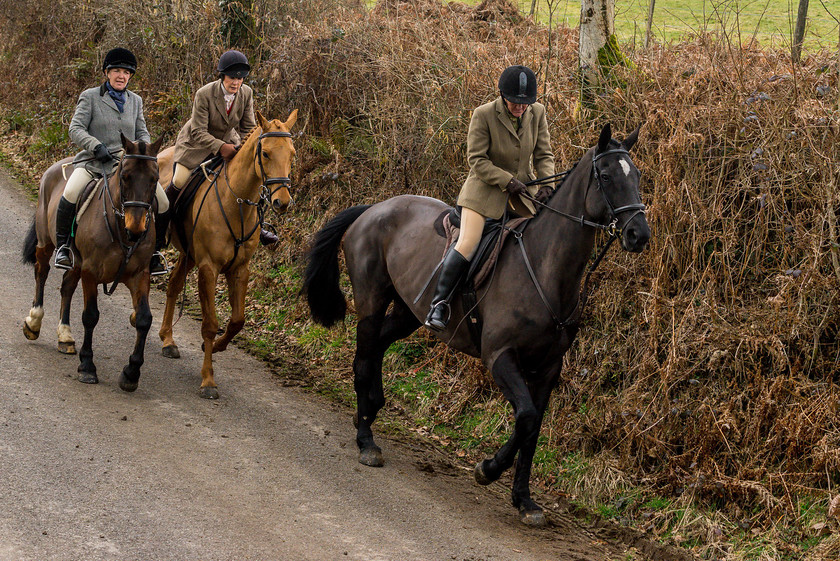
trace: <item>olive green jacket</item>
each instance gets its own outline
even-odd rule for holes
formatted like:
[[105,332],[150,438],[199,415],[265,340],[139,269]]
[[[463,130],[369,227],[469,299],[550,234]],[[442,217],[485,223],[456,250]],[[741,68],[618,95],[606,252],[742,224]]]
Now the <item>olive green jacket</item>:
[[[503,215],[508,196],[506,186],[514,176],[524,183],[539,178],[554,175],[554,160],[544,106],[538,102],[530,105],[521,118],[521,124],[517,132],[501,97],[494,100],[475,109],[472,116],[467,137],[467,153],[470,170],[458,197],[458,205],[471,209],[488,218],[498,219]],[[532,203],[517,196],[510,196],[511,210],[524,218],[533,216],[535,210]],[[529,186],[528,190],[533,196],[538,191],[539,186]]]
[[253,103],[253,93],[251,88],[243,84],[235,97],[230,113],[226,112],[221,80],[217,80],[202,87],[196,92],[193,104],[191,117],[178,133],[173,160],[189,169],[194,169],[209,156],[216,154],[224,143],[239,145],[243,139],[256,125]]

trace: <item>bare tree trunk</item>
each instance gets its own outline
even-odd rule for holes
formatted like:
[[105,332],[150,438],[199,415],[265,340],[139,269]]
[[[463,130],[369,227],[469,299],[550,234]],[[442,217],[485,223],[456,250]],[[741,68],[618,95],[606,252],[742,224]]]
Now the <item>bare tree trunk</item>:
[[652,34],[652,24],[655,4],[655,0],[649,0],[648,15],[646,26],[645,47],[647,49],[650,45]]
[[535,11],[537,3],[537,0],[532,0],[532,2],[530,12],[530,16],[534,16]]
[[801,55],[802,43],[803,43],[809,0],[799,0],[799,4],[796,23],[792,45],[792,59],[794,63],[799,62]]
[[595,87],[600,81],[600,72],[599,55],[604,48],[608,46],[611,38],[614,42],[614,24],[615,0],[581,0],[581,10],[579,34],[579,65],[585,83]]

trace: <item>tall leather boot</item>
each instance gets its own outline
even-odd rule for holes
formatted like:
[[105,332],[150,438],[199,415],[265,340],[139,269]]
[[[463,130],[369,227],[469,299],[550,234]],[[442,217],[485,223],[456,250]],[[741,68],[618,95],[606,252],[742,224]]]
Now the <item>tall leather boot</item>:
[[73,268],[73,257],[70,245],[70,235],[74,218],[76,213],[76,204],[70,202],[62,196],[59,201],[56,212],[56,249],[54,259],[54,266],[59,269],[69,270]]
[[167,245],[166,241],[168,228],[170,220],[170,211],[163,213],[155,213],[155,253],[152,255],[150,263],[150,274],[153,276],[165,275],[169,272],[165,264],[165,259],[160,251]]
[[455,250],[453,246],[447,253],[442,264],[430,310],[425,321],[425,326],[435,331],[443,330],[448,323],[450,315],[449,303],[461,279],[469,267],[470,262]]
[[181,190],[176,187],[174,183],[170,183],[165,190],[165,192],[169,201],[169,212],[174,212],[175,204],[180,194]]

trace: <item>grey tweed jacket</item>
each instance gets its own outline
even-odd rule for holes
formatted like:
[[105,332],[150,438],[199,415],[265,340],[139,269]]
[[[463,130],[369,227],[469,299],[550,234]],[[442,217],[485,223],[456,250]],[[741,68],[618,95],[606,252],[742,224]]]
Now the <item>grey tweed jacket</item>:
[[152,142],[144,120],[142,97],[126,89],[126,100],[122,114],[118,109],[103,83],[101,86],[88,89],[80,94],[74,114],[69,127],[69,135],[72,141],[82,149],[74,158],[75,167],[84,167],[87,171],[98,174],[102,172],[102,165],[96,160],[80,163],[78,161],[93,158],[93,149],[102,142],[113,154],[123,149],[119,134],[122,133],[128,140]]

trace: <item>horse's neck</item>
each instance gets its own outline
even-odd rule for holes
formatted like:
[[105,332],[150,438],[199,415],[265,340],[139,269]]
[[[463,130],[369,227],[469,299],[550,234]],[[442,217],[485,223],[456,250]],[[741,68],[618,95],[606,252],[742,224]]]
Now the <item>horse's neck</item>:
[[[534,255],[536,273],[541,285],[550,290],[557,290],[560,298],[576,294],[586,265],[591,255],[594,244],[596,232],[594,228],[582,225],[578,222],[544,208],[529,226],[524,237],[528,251]],[[582,216],[589,221],[593,219],[585,214],[585,204],[591,178],[591,167],[581,160],[548,203],[549,207],[578,218]]]
[[259,130],[253,130],[241,147],[236,156],[232,161],[226,164],[227,168],[225,176],[231,190],[225,190],[224,195],[220,189],[220,194],[227,203],[237,205],[237,198],[255,201],[259,195],[259,190],[261,183],[261,178],[257,175],[254,164],[256,156],[257,140],[259,136]]

